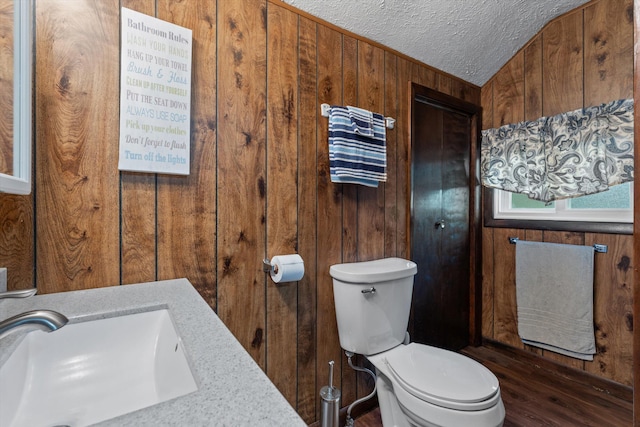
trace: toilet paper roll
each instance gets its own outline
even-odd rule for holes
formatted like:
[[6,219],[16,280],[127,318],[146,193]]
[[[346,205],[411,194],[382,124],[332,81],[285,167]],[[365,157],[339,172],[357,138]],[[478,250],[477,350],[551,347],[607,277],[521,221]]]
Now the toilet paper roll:
[[292,254],[290,255],[282,255],[273,257],[271,261],[272,269],[271,267],[270,276],[275,283],[290,282],[301,280],[304,274],[304,263],[299,254]]

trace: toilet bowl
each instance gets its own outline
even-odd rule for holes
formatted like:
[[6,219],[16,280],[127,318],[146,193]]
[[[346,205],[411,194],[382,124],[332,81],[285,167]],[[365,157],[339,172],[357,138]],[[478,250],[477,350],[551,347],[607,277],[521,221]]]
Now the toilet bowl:
[[379,402],[384,425],[403,426],[502,426],[505,414],[505,410],[501,398],[498,380],[493,373],[481,364],[463,355],[447,350],[420,344],[399,345],[390,350],[366,357],[376,367]]
[[500,393],[499,382],[493,373],[481,364],[461,354],[430,346],[409,342],[406,331],[410,310],[414,276],[417,271],[417,264],[400,258],[388,258],[380,260],[333,265],[330,269],[333,282],[340,345],[346,352],[364,355],[375,366],[377,375],[376,384],[383,426],[453,426],[494,427],[503,425],[505,411]]

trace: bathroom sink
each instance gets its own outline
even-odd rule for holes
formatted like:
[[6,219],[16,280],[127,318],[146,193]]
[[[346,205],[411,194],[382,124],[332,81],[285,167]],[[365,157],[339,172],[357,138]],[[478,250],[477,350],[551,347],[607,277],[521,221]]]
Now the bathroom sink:
[[0,369],[0,426],[52,426],[57,425],[84,426],[102,421],[159,403],[197,390],[197,385],[188,363],[181,339],[177,333],[168,310],[162,309],[70,324],[54,332],[35,330],[27,334]]

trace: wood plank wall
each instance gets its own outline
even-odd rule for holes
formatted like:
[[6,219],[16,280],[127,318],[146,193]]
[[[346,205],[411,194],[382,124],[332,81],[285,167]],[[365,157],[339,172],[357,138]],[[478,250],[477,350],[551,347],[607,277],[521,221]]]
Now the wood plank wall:
[[[336,385],[342,389],[344,406],[369,389],[347,366],[339,346],[329,268],[331,264],[390,256],[408,257],[408,90],[410,80],[473,103],[480,104],[480,89],[388,49],[327,24],[275,0],[188,0],[48,0],[36,2],[35,179],[31,196],[0,195],[0,266],[8,267],[10,289],[38,287],[40,294],[182,277],[187,277],[308,423],[318,420],[318,392],[327,382],[329,359],[337,361]],[[117,170],[119,122],[119,30],[121,5],[190,28],[194,36],[192,99],[191,175],[185,177],[123,172]],[[320,116],[319,105],[325,103],[358,105],[397,118],[396,127],[388,132],[389,181],[377,189],[332,184],[329,179],[326,118]],[[306,276],[298,283],[276,286],[262,271],[262,258],[298,251],[305,260]]]
[[[551,360],[630,386],[633,378],[632,357],[633,325],[633,236],[595,233],[583,233],[521,229],[485,228],[483,230],[483,336],[506,344],[536,352]],[[483,128],[490,128],[525,120],[531,120],[617,99],[633,97],[633,0],[598,0],[590,3],[551,22],[504,66],[482,89]],[[595,256],[594,310],[597,353],[593,362],[585,362],[522,345],[517,333],[515,283],[515,246],[508,243],[510,235],[527,240],[586,245],[597,243],[609,245],[609,253]]]

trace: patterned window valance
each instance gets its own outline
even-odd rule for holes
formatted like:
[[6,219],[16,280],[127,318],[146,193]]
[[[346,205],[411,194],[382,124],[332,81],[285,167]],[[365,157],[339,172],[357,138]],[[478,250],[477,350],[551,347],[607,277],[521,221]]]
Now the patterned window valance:
[[506,125],[499,128],[482,131],[481,160],[481,183],[487,187],[527,194],[530,198],[546,202],[606,191],[610,186],[634,180],[633,99],[627,99],[565,113],[532,121]]

